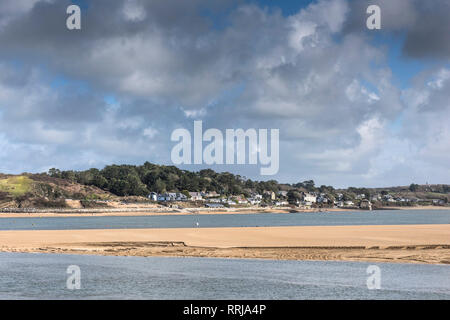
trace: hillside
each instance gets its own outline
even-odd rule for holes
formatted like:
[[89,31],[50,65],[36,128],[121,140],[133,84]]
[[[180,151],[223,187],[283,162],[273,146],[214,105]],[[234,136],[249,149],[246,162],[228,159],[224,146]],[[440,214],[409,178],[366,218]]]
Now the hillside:
[[[308,193],[317,197],[316,207],[329,207],[338,202],[347,202],[359,205],[362,199],[370,199],[376,207],[431,205],[448,205],[450,201],[450,185],[423,185],[413,184],[406,186],[375,188],[356,188],[336,189],[331,186],[316,186],[313,179],[293,184],[280,183],[274,180],[264,181],[255,181],[227,172],[216,172],[210,169],[206,169],[195,172],[180,169],[174,166],[155,165],[147,162],[142,165],[109,165],[102,169],[93,168],[85,171],[61,171],[57,169],[50,169],[48,173],[13,175],[0,174],[0,208],[92,208],[98,206],[108,207],[130,203],[149,202],[147,197],[150,192],[164,193],[169,192],[214,192],[223,197],[240,197],[249,198],[256,194],[263,195],[263,203],[271,205],[277,200],[288,202],[292,204],[296,203]],[[116,201],[91,201],[93,200],[118,200]],[[275,198],[270,196],[273,191]]]
[[[292,184],[280,183],[276,180],[262,181],[255,181],[242,176],[226,172],[216,172],[210,169],[206,169],[195,172],[180,169],[174,166],[159,165],[146,162],[142,165],[110,165],[100,169],[93,168],[85,171],[61,171],[57,169],[50,169],[48,176],[60,178],[90,186],[95,186],[118,196],[138,196],[145,197],[151,192],[163,193],[168,192],[215,192],[223,196],[243,196],[247,198],[256,193],[266,196],[272,192],[277,193],[277,198],[291,202],[295,202],[302,194],[311,193],[322,199],[327,199],[324,203],[331,204],[336,200],[360,202],[362,198],[374,200],[378,206],[410,205],[426,205],[436,203],[446,204],[450,202],[450,185],[445,184],[435,185],[420,185],[412,183],[408,186],[404,186],[377,188],[359,188],[351,187],[344,189],[336,189],[332,186],[316,186],[313,180],[308,180]],[[391,198],[398,200],[392,202]]]
[[110,192],[102,190],[94,186],[90,186],[84,185],[64,179],[51,177],[46,174],[33,174],[11,175],[0,174],[0,208],[26,208],[30,207],[37,208],[50,208],[54,207],[63,208],[67,206],[66,199],[84,200],[105,199],[110,199],[115,197]]

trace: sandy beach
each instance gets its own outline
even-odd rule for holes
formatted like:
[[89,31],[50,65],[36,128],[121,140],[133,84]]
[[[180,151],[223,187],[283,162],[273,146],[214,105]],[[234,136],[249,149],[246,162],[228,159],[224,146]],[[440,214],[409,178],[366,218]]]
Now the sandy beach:
[[[126,216],[147,216],[170,215],[191,215],[214,214],[249,214],[272,213],[288,214],[292,210],[299,212],[337,212],[360,211],[356,209],[342,208],[314,208],[310,209],[288,208],[281,208],[277,207],[271,208],[250,207],[248,208],[230,208],[222,209],[194,208],[175,209],[167,208],[149,208],[148,210],[140,211],[121,211],[113,212],[109,211],[101,212],[85,212],[87,213],[72,212],[62,213],[52,212],[50,208],[47,212],[31,213],[14,213],[0,212],[0,218],[42,217],[85,217]],[[392,207],[381,209],[384,210],[450,210],[450,207],[430,206],[418,206],[416,207]]]
[[[249,214],[272,213],[276,213],[285,214],[290,213],[290,209],[282,209],[278,208],[274,209],[244,208],[223,210],[205,209],[203,208],[189,209],[173,210],[169,209],[165,210],[161,210],[135,211],[105,212],[77,213],[59,213],[48,211],[50,212],[28,213],[0,213],[0,218],[10,218],[33,217],[90,217],[95,216],[95,217],[118,216],[149,216],[172,215],[199,215],[222,214]],[[306,210],[299,210],[299,212],[318,212],[318,209],[308,209]],[[349,210],[333,209],[321,209],[320,211],[347,211]]]
[[382,226],[311,226],[277,227],[225,228],[136,229],[60,230],[0,231],[0,252],[33,252],[136,256],[180,256],[275,259],[294,260],[332,260],[419,263],[433,263],[450,264],[450,225],[386,225]]

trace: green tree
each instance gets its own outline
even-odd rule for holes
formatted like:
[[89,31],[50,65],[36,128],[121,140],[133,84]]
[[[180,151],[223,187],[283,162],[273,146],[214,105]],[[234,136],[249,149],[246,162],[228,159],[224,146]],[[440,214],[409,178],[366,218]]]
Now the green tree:
[[289,204],[295,204],[299,201],[301,200],[301,194],[298,192],[294,190],[289,190],[287,194]]

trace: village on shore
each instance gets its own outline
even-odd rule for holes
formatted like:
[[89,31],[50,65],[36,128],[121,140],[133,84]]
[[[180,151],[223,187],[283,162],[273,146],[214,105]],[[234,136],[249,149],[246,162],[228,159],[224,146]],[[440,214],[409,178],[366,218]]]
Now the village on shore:
[[364,209],[371,210],[375,208],[399,206],[428,206],[432,205],[437,206],[444,206],[448,203],[442,199],[422,199],[397,196],[387,193],[378,193],[368,197],[365,193],[358,194],[351,199],[342,193],[337,193],[335,197],[323,192],[319,192],[265,191],[261,194],[252,192],[248,198],[244,195],[228,196],[219,194],[215,191],[209,192],[186,192],[167,192],[163,193],[151,192],[148,196],[149,200],[167,205],[173,207],[177,202],[203,205],[208,208],[241,207],[255,206],[262,207],[294,207],[302,209],[323,208],[333,208]]
[[193,210],[242,211],[252,210],[263,211],[282,209],[295,211],[310,210],[331,210],[363,209],[368,210],[402,208],[450,208],[450,184],[428,184],[374,188],[360,187],[337,188],[325,185],[316,186],[312,179],[296,183],[280,183],[275,180],[263,181],[256,181],[226,172],[218,172],[208,169],[193,172],[179,169],[175,167],[155,165],[147,162],[141,166],[127,165],[110,165],[100,170],[95,168],[84,171],[61,171],[51,168],[48,173],[33,174],[25,173],[18,175],[0,174],[0,212],[53,211],[69,211],[92,212],[114,210],[141,210],[152,209],[171,211],[185,209]]

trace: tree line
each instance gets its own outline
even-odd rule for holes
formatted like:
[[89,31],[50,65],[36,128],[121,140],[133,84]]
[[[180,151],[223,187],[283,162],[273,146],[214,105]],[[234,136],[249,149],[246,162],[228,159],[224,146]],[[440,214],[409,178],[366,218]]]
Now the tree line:
[[274,180],[266,181],[253,181],[244,177],[226,172],[219,173],[210,169],[206,169],[195,172],[180,169],[174,166],[164,166],[146,162],[142,165],[109,165],[100,170],[95,168],[83,171],[72,171],[74,170],[63,171],[53,168],[48,171],[48,175],[52,177],[64,179],[86,185],[91,185],[110,192],[119,196],[145,196],[152,192],[179,192],[214,191],[220,194],[231,195],[237,195],[242,194],[247,195],[251,192],[263,193],[265,191],[271,191],[276,192],[280,190],[278,182]]

